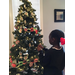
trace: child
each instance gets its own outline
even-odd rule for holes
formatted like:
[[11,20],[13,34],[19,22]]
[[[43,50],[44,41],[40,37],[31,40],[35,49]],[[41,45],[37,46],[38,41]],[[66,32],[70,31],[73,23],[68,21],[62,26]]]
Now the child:
[[[63,75],[63,72],[62,72],[65,66],[65,54],[63,50],[63,48],[64,47],[60,46],[60,40],[63,45],[65,44],[64,37],[64,33],[60,30],[54,30],[50,33],[49,38],[49,42],[52,46],[53,45],[50,49],[43,48],[43,46],[42,45],[38,45],[37,49],[39,52],[39,57],[40,63],[44,68],[43,75]],[[43,53],[42,49],[45,50],[45,56]]]

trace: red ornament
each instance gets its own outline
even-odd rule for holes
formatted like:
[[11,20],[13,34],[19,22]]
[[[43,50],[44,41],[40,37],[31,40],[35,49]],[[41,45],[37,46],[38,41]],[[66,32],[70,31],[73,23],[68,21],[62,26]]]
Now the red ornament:
[[33,66],[33,62],[30,62],[29,66],[32,67]]
[[16,43],[17,44],[21,41],[17,40]]
[[14,69],[16,66],[16,64],[11,64],[11,65]]
[[12,63],[12,59],[10,55],[9,59],[10,57],[10,63]]
[[36,34],[38,33],[38,30],[35,30]]
[[27,31],[27,28],[24,28],[24,31]]
[[18,29],[18,25],[17,27],[15,26],[14,25],[15,29]]
[[10,63],[12,63],[12,59],[10,59]]
[[30,31],[33,32],[35,30],[32,28],[30,28]]
[[12,45],[13,48],[15,45]]
[[41,36],[41,34],[38,35]]
[[12,56],[8,57],[11,58],[11,57]]
[[64,45],[65,44],[65,40],[62,36],[60,39],[61,45]]
[[38,62],[38,59],[36,58],[35,57],[34,62]]

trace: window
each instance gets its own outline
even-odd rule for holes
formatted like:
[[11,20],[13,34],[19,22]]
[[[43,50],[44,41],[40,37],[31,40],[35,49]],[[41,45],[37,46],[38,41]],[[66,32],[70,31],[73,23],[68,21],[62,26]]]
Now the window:
[[[37,16],[38,20],[37,20],[39,27],[40,25],[40,0],[28,0],[32,3],[32,7],[36,10],[35,13]],[[21,1],[17,0],[12,0],[12,4],[13,14],[13,21],[15,26],[15,18],[18,14],[18,10],[19,6],[23,3]]]

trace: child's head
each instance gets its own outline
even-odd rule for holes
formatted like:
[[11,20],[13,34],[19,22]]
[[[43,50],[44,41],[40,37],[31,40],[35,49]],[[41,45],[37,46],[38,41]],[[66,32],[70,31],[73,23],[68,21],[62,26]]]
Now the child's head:
[[50,33],[49,38],[49,40],[50,44],[55,45],[55,44],[59,44],[60,42],[60,38],[63,37],[64,39],[64,34],[61,30],[55,29],[57,30],[54,30]]

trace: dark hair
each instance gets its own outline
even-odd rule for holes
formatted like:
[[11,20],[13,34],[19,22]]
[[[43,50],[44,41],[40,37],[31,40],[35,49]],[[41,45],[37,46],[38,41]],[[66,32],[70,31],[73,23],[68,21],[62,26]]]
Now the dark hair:
[[58,42],[60,42],[60,38],[63,37],[64,38],[65,37],[63,32],[61,30],[55,29],[57,30],[53,30],[50,34],[50,35],[52,38],[56,38]]

